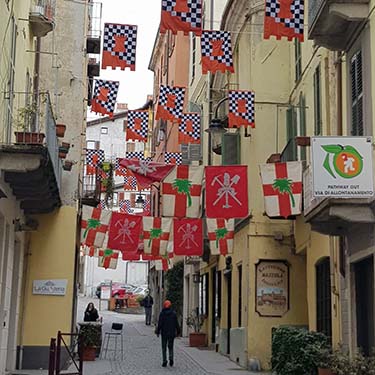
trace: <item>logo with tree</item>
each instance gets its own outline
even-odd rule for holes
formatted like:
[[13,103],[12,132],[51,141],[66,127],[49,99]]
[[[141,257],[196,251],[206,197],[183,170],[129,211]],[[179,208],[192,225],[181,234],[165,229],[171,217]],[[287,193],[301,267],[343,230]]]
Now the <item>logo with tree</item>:
[[340,145],[323,145],[321,146],[327,153],[323,163],[323,166],[328,173],[334,178],[338,176],[347,179],[353,178],[357,176],[362,172],[363,168],[363,158],[357,150],[353,146],[349,145],[344,146]]
[[293,194],[293,182],[291,179],[285,178],[278,178],[276,179],[275,179],[273,184],[272,186],[274,190],[283,195],[284,194],[288,194],[290,198],[290,200],[292,207],[295,207],[295,200]]

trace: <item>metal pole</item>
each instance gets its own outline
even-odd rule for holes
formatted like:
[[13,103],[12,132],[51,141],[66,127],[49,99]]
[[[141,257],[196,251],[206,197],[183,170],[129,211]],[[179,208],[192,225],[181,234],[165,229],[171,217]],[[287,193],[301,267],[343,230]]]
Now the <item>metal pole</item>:
[[61,331],[58,331],[57,340],[56,357],[56,375],[59,375],[60,373],[60,369],[61,345]]
[[55,368],[56,354],[56,340],[55,338],[51,338],[50,342],[49,357],[49,362],[48,375],[54,375]]

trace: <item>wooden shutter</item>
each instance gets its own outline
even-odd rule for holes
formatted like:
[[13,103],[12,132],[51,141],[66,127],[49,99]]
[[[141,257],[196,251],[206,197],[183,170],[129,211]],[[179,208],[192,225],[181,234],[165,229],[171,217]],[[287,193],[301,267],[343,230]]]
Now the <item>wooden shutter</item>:
[[354,54],[351,60],[351,106],[352,112],[351,135],[356,136],[360,136],[364,135],[363,118],[363,90],[362,67],[362,54],[360,50],[355,54]]
[[282,154],[282,162],[291,161],[297,161],[297,148],[295,138],[297,135],[297,128],[296,113],[294,107],[289,107],[286,112],[286,122],[287,140],[287,144]]
[[240,136],[239,131],[235,133],[227,133],[223,134],[222,147],[222,165],[231,165],[240,164],[241,160],[240,153]]
[[[300,97],[299,106],[299,135],[302,136],[306,136],[306,102],[305,98],[302,94]],[[306,160],[306,147],[301,147],[301,160]]]
[[314,73],[314,127],[314,134],[317,135],[321,135],[322,133],[322,121],[321,100],[321,76],[320,65],[318,65]]

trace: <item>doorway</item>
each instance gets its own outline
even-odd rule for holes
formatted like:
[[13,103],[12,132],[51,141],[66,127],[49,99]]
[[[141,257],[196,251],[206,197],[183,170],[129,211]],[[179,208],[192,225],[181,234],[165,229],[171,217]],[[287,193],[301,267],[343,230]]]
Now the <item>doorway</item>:
[[232,327],[232,318],[231,314],[232,308],[232,273],[229,269],[225,275],[227,291],[227,353],[229,356],[230,352],[230,331]]
[[374,258],[372,256],[354,264],[355,286],[356,310],[357,343],[357,346],[363,351],[364,355],[368,356],[375,344],[374,335]]

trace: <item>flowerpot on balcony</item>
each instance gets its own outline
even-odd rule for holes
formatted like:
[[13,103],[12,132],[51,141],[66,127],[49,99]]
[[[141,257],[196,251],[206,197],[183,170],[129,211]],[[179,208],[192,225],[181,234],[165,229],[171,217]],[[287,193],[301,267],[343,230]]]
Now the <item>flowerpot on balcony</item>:
[[59,155],[58,153],[60,159],[65,159],[67,155],[67,154],[68,153],[64,152],[59,151]]
[[66,129],[66,125],[62,124],[56,124],[56,136],[58,137],[62,137],[60,138],[64,137]]
[[318,368],[318,375],[337,375],[330,369],[322,368]]
[[69,150],[70,148],[70,143],[66,142],[61,142],[61,146],[59,147]]
[[205,333],[199,332],[189,333],[189,346],[192,347],[206,347],[207,345],[207,334]]
[[268,158],[266,162],[269,163],[279,163],[281,160],[281,154],[279,153],[273,153],[275,154],[271,154],[269,158]]
[[311,143],[310,138],[311,137],[305,136],[296,136],[295,139],[297,146],[303,147],[310,146]]
[[82,353],[82,361],[95,361],[96,353],[96,347],[89,347],[83,346]]
[[43,141],[45,137],[45,134],[41,133],[27,132],[19,131],[21,132],[16,132],[14,133],[16,138],[16,143],[27,144],[43,144]]
[[71,171],[73,164],[73,162],[71,161],[65,160],[64,164],[63,165],[63,169],[66,171]]

